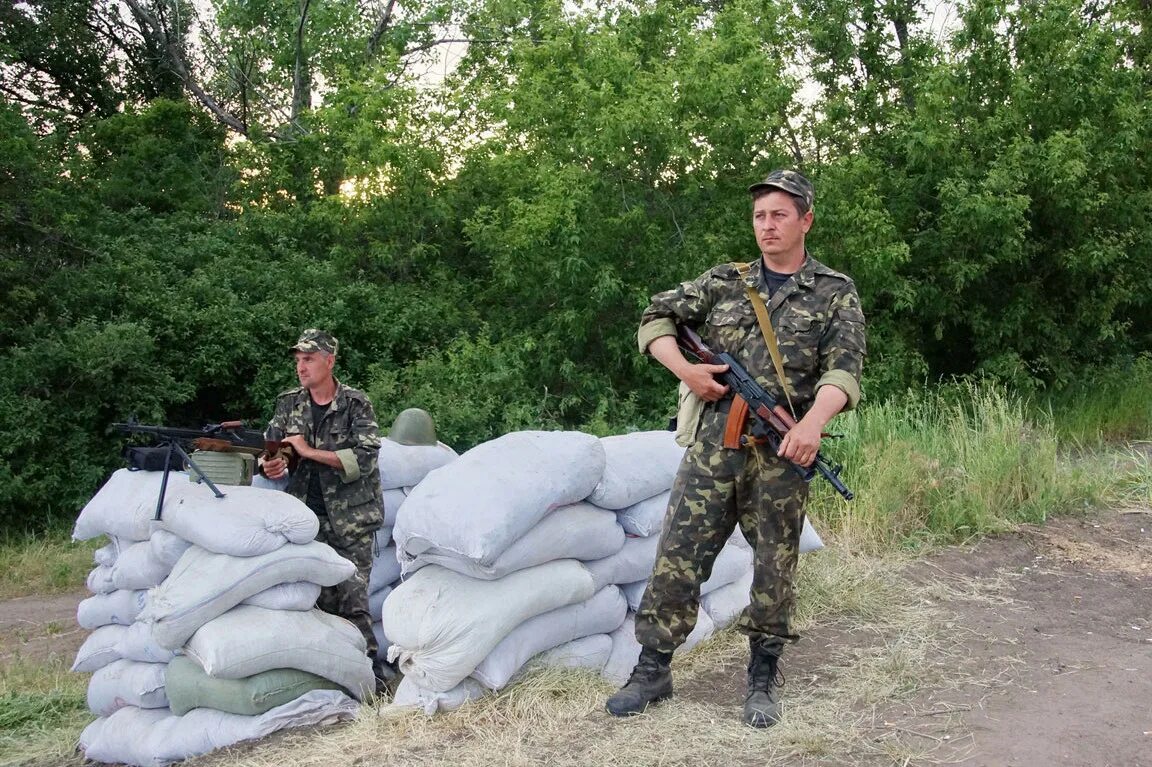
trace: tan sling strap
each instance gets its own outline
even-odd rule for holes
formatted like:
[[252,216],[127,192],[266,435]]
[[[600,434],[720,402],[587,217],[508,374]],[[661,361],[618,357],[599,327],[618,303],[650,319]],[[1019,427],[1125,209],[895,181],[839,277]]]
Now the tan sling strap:
[[796,418],[794,407],[792,403],[790,390],[783,371],[783,364],[777,341],[767,309],[759,293],[751,268],[753,263],[735,263],[737,270],[744,282],[747,294],[753,306],[760,327],[770,354],[774,367],[788,403],[789,409],[794,419]]

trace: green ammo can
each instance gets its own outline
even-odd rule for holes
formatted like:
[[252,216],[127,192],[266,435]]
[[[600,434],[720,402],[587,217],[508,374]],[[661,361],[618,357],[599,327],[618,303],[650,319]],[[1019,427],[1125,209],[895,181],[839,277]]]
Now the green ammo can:
[[[255,455],[239,452],[224,452],[197,450],[192,453],[190,457],[209,480],[218,485],[251,485],[255,463]],[[192,482],[198,482],[201,475],[189,466],[185,467]]]

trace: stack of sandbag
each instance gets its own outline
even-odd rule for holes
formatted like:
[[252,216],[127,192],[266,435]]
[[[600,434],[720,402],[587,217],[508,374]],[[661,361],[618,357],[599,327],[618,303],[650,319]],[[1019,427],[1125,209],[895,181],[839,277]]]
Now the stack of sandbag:
[[215,498],[207,486],[189,482],[186,474],[175,472],[169,478],[161,520],[153,521],[162,472],[117,471],[80,513],[73,535],[79,541],[106,534],[111,542],[96,552],[96,566],[87,582],[95,595],[80,604],[77,621],[93,631],[78,653],[74,670],[91,672],[88,706],[99,717],[80,738],[89,759],[138,765],[163,764],[288,727],[350,718],[359,706],[349,695],[360,697],[373,691],[374,681],[362,636],[350,623],[313,609],[321,587],[335,585],[353,574],[354,566],[314,538],[319,527],[315,515],[290,495],[251,487],[222,486],[225,498]]
[[450,447],[438,441],[434,444],[404,444],[385,437],[382,441],[378,461],[384,504],[384,525],[376,534],[372,565],[369,581],[369,608],[379,649],[378,654],[381,659],[385,659],[391,643],[385,634],[381,622],[381,610],[385,599],[400,582],[401,568],[393,538],[393,529],[400,509],[410,491],[432,471],[456,459],[458,454]]

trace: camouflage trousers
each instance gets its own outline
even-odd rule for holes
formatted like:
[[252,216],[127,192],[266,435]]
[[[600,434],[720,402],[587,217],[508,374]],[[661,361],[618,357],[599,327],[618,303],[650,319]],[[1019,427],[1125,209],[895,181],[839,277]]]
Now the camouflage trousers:
[[316,539],[329,545],[341,556],[353,562],[357,571],[350,579],[331,587],[323,588],[316,605],[319,609],[346,619],[355,625],[363,635],[367,644],[366,655],[375,662],[378,649],[368,605],[368,586],[373,554],[374,532],[368,532],[361,538],[350,540],[335,533],[328,515],[317,515],[321,525]]
[[790,624],[794,603],[794,581],[808,485],[766,446],[728,450],[699,440],[687,450],[674,481],[654,569],[636,616],[636,638],[642,646],[669,653],[683,643],[696,624],[701,584],[710,577],[715,559],[738,524],[754,552],[751,600],[736,622],[736,627],[779,655],[785,643],[796,641]]

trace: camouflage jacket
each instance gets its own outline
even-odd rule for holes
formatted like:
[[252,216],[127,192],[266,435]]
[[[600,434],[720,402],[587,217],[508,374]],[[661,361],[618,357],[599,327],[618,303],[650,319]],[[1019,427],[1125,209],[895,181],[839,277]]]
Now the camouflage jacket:
[[312,461],[301,461],[289,481],[287,491],[301,500],[306,500],[312,474],[318,471],[327,512],[334,530],[349,540],[360,538],[383,526],[383,500],[377,459],[380,443],[373,407],[367,397],[360,391],[337,382],[336,394],[327,412],[323,417],[318,431],[314,432],[309,391],[303,388],[292,389],[279,395],[266,435],[278,428],[284,435],[302,434],[311,447],[335,452],[343,465],[340,470]]
[[[754,280],[769,311],[798,418],[810,408],[819,386],[832,385],[843,390],[849,399],[844,409],[853,409],[860,399],[860,378],[865,350],[865,321],[853,280],[808,256],[796,274],[769,299],[762,278],[763,259],[755,260],[747,278]],[[729,352],[782,404],[787,403],[744,283],[735,264],[723,264],[671,290],[653,296],[642,317],[637,337],[642,353],[656,337],[675,334],[676,324],[683,323],[695,329],[712,350]],[[705,407],[705,422],[716,406]]]

